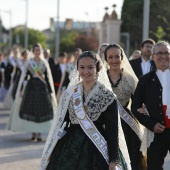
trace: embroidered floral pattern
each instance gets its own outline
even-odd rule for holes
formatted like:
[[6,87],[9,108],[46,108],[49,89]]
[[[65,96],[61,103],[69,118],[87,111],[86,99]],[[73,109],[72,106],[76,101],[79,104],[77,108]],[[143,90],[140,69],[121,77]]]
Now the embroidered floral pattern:
[[[104,112],[110,104],[114,101],[115,97],[113,93],[109,90],[105,88],[105,86],[99,83],[96,83],[96,84],[91,91],[87,97],[84,102],[84,104],[86,107],[86,112],[88,116],[92,121],[96,121],[98,119],[102,112]],[[74,112],[73,102],[72,101],[73,99],[71,98],[69,105],[69,117],[71,121],[72,124],[78,124],[78,122]],[[83,91],[83,88],[81,84],[81,88]],[[83,92],[82,93],[83,95]]]
[[133,94],[133,90],[131,86],[129,84],[126,78],[125,73],[124,75],[123,73],[122,78],[117,87],[113,87],[112,85],[112,88],[114,92],[117,96],[118,99],[122,106],[124,106],[128,103],[130,98],[131,98],[131,94]]

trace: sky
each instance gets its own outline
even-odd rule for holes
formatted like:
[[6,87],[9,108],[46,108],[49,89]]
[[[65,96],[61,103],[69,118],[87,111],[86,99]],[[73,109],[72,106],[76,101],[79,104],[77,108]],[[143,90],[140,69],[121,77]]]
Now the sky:
[[[28,26],[30,28],[36,29],[41,31],[42,30],[49,28],[50,24],[50,18],[57,18],[57,5],[58,1],[59,1],[59,20],[64,22],[66,18],[70,18],[74,20],[75,21],[94,21],[98,22],[102,21],[103,15],[104,17],[105,12],[104,8],[108,6],[108,13],[111,14],[113,10],[112,4],[116,4],[117,5],[116,10],[119,20],[121,16],[121,9],[123,4],[123,0],[33,0],[28,0]],[[2,20],[3,26],[8,29],[10,26],[10,12],[8,11],[11,11],[11,23],[12,27],[14,27],[18,25],[24,25],[26,20],[26,2],[27,0],[0,0],[0,16]]]

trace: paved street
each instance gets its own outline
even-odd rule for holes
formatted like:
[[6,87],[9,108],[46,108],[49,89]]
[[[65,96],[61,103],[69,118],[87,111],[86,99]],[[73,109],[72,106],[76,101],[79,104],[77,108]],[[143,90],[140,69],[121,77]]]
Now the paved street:
[[[8,120],[9,115],[9,111],[7,110],[0,109],[0,170],[4,169],[5,170],[37,170],[39,165],[40,159],[42,153],[43,147],[45,143],[45,139],[47,134],[43,134],[43,142],[32,142],[30,139],[32,134],[26,133],[11,132],[4,129]],[[168,155],[166,159],[165,166],[164,170],[170,170],[170,156]]]
[[37,170],[40,162],[40,159],[45,142],[46,134],[43,134],[43,138],[44,138],[43,142],[33,142],[29,139],[31,139],[31,134],[29,133],[24,133],[12,132],[5,130],[5,127],[8,120],[9,115],[9,111],[4,110],[0,110],[0,170],[4,169],[5,170]]

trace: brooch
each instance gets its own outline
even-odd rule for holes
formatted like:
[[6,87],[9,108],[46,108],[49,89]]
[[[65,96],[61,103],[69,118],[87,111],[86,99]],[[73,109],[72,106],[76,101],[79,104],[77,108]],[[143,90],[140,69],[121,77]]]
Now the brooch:
[[76,99],[75,100],[74,105],[77,106],[80,104],[80,99],[78,98]]

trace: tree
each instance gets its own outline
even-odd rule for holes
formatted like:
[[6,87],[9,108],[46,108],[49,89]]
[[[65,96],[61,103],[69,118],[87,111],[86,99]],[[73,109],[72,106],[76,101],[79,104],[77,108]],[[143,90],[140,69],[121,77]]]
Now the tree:
[[[37,30],[33,29],[28,29],[28,38],[29,36],[28,43],[28,47],[29,49],[36,43],[40,43],[45,49],[46,45],[46,41],[47,39],[45,35],[41,32]],[[20,28],[16,29],[18,28],[14,29],[13,34],[13,44],[17,44],[24,48],[25,34],[25,30],[22,28]]]
[[[64,51],[70,53],[76,48],[80,48],[84,51],[85,50],[90,50],[97,51],[98,47],[98,38],[97,33],[93,30],[91,30],[88,34],[87,32],[83,32],[71,30],[61,30],[60,33],[60,51]],[[54,40],[53,38],[50,42],[50,48],[53,54],[54,54],[55,50],[55,35],[54,36]]]
[[[143,26],[143,1],[145,0],[134,0],[132,1],[128,0],[124,0],[123,6],[122,9],[122,14],[121,18],[123,21],[121,29],[122,32],[129,32],[130,34],[131,46],[134,50],[135,49],[140,47],[135,44],[140,44],[142,40]],[[149,31],[149,37],[155,40],[156,41],[161,40],[165,40],[169,41],[170,39],[170,22],[169,24],[170,9],[169,11],[170,1],[168,0],[150,0],[150,17],[149,22],[150,20]]]
[[72,52],[76,45],[75,41],[78,35],[78,33],[73,31],[63,31],[62,33],[61,31],[60,46],[60,51],[63,51]]
[[97,51],[98,47],[98,41],[95,36],[91,35],[83,34],[79,34],[79,35],[76,40],[76,42],[75,42],[77,47],[81,48],[83,51],[88,51],[86,50],[91,51],[89,50],[93,51]]

